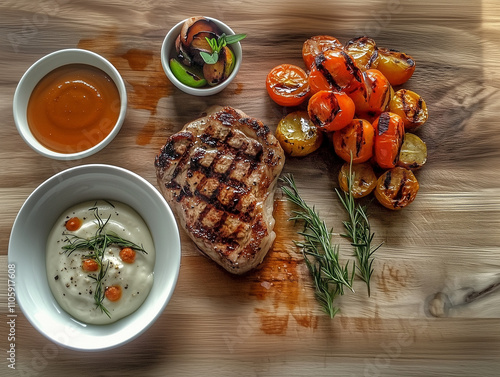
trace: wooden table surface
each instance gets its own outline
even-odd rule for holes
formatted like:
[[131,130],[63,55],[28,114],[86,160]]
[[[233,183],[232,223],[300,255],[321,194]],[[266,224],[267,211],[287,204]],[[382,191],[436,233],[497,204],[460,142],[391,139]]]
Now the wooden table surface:
[[[29,194],[44,180],[68,167],[92,163],[113,164],[134,171],[155,185],[154,157],[167,137],[212,105],[230,105],[264,121],[272,130],[288,110],[274,104],[267,95],[264,83],[267,72],[275,65],[286,62],[301,65],[301,45],[308,36],[331,33],[342,41],[364,34],[373,37],[379,45],[402,50],[416,58],[417,71],[405,87],[419,92],[430,107],[430,121],[417,133],[428,143],[429,161],[417,174],[421,187],[415,203],[403,211],[391,212],[374,203],[369,208],[375,242],[385,242],[376,255],[371,297],[367,297],[362,282],[355,281],[356,293],[349,293],[336,301],[342,311],[332,320],[323,314],[314,298],[310,278],[294,243],[298,228],[286,221],[292,209],[277,189],[275,213],[277,238],[263,265],[244,277],[231,276],[199,254],[184,232],[182,236],[182,266],[174,296],[162,315],[141,337],[117,349],[96,353],[83,353],[60,348],[39,334],[19,311],[16,326],[16,371],[8,369],[5,351],[0,361],[0,376],[129,376],[189,376],[193,375],[242,376],[457,376],[491,376],[500,374],[500,177],[499,170],[500,6],[495,0],[405,2],[401,0],[342,1],[218,1],[192,2],[148,0],[129,1],[3,0],[0,6],[0,209],[0,350],[7,351],[7,248],[14,217]],[[92,157],[73,162],[55,161],[39,156],[25,145],[15,128],[11,107],[14,90],[22,74],[35,60],[55,50],[76,47],[90,49],[109,59],[125,78],[130,106],[123,128],[112,144]],[[191,97],[172,87],[162,70],[159,52],[164,35],[177,21],[198,14],[215,17],[229,24],[236,32],[249,34],[242,43],[244,59],[236,80],[221,94],[206,98]],[[294,174],[302,195],[317,208],[337,235],[334,240],[347,246],[341,250],[343,261],[351,257],[350,248],[338,237],[345,215],[334,193],[340,162],[326,146],[304,159],[288,158],[283,171]]]

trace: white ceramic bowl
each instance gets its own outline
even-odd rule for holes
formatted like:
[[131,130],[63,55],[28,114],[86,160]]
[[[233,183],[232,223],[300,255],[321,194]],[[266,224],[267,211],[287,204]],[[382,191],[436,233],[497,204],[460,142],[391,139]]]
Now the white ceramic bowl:
[[[107,60],[94,52],[82,49],[64,49],[49,54],[36,61],[25,73],[20,80],[15,92],[13,102],[13,115],[16,126],[21,136],[28,145],[37,152],[46,157],[62,160],[73,160],[85,158],[101,150],[112,141],[118,133],[122,125],[125,118],[127,107],[127,95],[125,85],[121,76],[115,67]],[[33,90],[39,81],[50,72],[59,67],[68,64],[87,64],[98,68],[105,72],[114,82],[118,90],[120,97],[120,110],[118,119],[111,132],[98,144],[83,151],[72,153],[63,153],[55,152],[41,144],[33,135],[30,130],[27,119],[27,108],[29,99]]]
[[[8,263],[14,265],[17,303],[28,320],[40,333],[61,346],[76,350],[93,351],[108,349],[121,345],[135,338],[145,331],[162,313],[173,293],[180,268],[181,250],[179,234],[175,219],[166,201],[156,188],[143,178],[125,169],[108,165],[84,165],[68,169],[53,176],[40,185],[27,199],[21,208],[15,220],[10,237],[8,255]],[[129,205],[140,214],[148,226],[152,235],[156,251],[153,286],[143,305],[132,314],[109,325],[87,325],[75,320],[58,305],[50,290],[45,267],[45,248],[48,236],[54,223],[64,210],[78,203],[96,199],[105,199],[122,202]]]
[[[234,69],[228,78],[221,83],[213,87],[209,86],[198,88],[193,88],[182,83],[175,77],[170,68],[169,61],[172,56],[172,51],[174,51],[174,47],[175,41],[181,30],[182,26],[186,20],[183,20],[173,27],[167,34],[163,42],[161,50],[161,62],[166,75],[169,79],[177,88],[186,93],[197,96],[208,96],[216,94],[220,92],[228,86],[235,78],[240,68],[242,60],[242,50],[240,42],[235,43],[230,45],[235,55],[236,60]],[[234,35],[235,33],[231,28],[219,20],[209,17],[204,17],[217,24],[221,31],[228,35]]]

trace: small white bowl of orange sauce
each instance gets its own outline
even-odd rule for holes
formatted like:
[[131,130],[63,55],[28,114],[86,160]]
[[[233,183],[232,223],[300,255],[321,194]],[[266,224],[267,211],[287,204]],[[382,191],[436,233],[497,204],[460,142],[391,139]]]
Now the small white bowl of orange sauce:
[[61,160],[73,160],[85,158],[103,149],[118,133],[125,118],[127,106],[127,95],[124,81],[115,67],[103,57],[89,50],[77,49],[64,49],[49,54],[36,61],[23,75],[15,91],[13,102],[13,113],[16,126],[21,136],[30,147],[43,156]]

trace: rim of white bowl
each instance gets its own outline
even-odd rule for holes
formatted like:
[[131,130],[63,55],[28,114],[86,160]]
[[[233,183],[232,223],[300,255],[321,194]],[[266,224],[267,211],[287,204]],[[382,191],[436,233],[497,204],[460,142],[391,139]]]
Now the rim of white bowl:
[[[46,157],[58,160],[73,160],[82,159],[96,153],[104,148],[113,140],[120,130],[124,122],[127,110],[127,93],[124,81],[118,70],[104,57],[92,51],[78,48],[70,48],[55,51],[44,56],[39,59],[28,68],[21,78],[16,88],[13,99],[13,114],[16,127],[23,140],[34,150],[38,153]],[[59,67],[68,64],[86,64],[99,68],[109,75],[117,87],[120,97],[120,110],[118,119],[115,125],[109,134],[99,143],[83,151],[72,153],[62,153],[53,151],[41,144],[32,134],[28,125],[26,112],[29,99],[34,88],[41,79],[50,72]]]
[[[16,217],[11,232],[8,248],[8,265],[14,264],[16,273],[16,301],[24,315],[35,329],[48,339],[62,347],[79,351],[98,351],[116,348],[129,342],[145,332],[161,315],[171,298],[175,289],[179,275],[181,260],[181,247],[179,231],[172,211],[164,198],[158,190],[144,178],[135,173],[123,168],[111,165],[101,164],[87,164],[67,169],[52,176],[37,187],[28,197],[23,204]],[[154,280],[152,289],[143,305],[133,313],[128,316],[108,325],[90,325],[84,324],[74,319],[59,306],[53,297],[47,282],[45,289],[49,290],[53,312],[63,316],[64,321],[55,321],[61,331],[49,334],[40,325],[41,319],[53,318],[49,313],[26,311],[30,298],[23,278],[33,279],[34,274],[30,271],[24,272],[17,264],[16,258],[20,258],[18,248],[20,233],[20,223],[26,220],[32,206],[37,206],[57,195],[59,184],[77,176],[81,176],[86,174],[112,175],[118,179],[125,180],[145,191],[145,195],[150,196],[155,202],[162,203],[157,209],[165,211],[169,223],[173,224],[173,232],[174,238],[168,249],[171,257],[165,256],[166,260],[173,262],[174,267],[172,272],[162,280]],[[79,337],[74,334],[83,328],[93,332],[98,335],[83,335]],[[149,227],[161,227],[162,224],[150,224],[137,207],[133,208],[141,214]],[[161,250],[155,242],[156,256],[155,269],[157,268],[158,256]],[[151,233],[154,239],[156,230],[160,235],[164,229],[151,228]],[[155,298],[151,296],[154,289],[161,290],[159,297]],[[93,346],[77,344],[82,338]],[[66,331],[67,323],[74,325]],[[61,330],[66,320],[65,331]],[[144,305],[148,302],[148,310]],[[52,223],[47,225],[52,228]]]
[[[176,39],[177,34],[179,34],[182,26],[187,19],[181,21],[169,30],[163,41],[161,49],[161,62],[165,73],[174,86],[186,93],[196,96],[208,96],[216,94],[225,89],[235,78],[240,68],[243,57],[241,43],[239,42],[231,45],[236,57],[236,62],[232,73],[226,80],[216,86],[210,87],[193,88],[180,82],[173,74],[169,66],[170,54]],[[202,16],[216,23],[225,34],[230,35],[234,35],[235,33],[226,23],[212,17]]]

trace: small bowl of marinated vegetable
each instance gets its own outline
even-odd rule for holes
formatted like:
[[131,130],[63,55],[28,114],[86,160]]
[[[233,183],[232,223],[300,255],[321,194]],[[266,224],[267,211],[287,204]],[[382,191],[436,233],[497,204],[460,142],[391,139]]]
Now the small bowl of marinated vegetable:
[[218,93],[228,86],[235,77],[240,67],[242,59],[242,50],[240,42],[247,35],[243,34],[235,34],[231,28],[219,20],[210,17],[194,16],[180,22],[169,31],[162,44],[161,55],[162,66],[168,78],[177,88],[186,93],[197,96],[208,96]]

